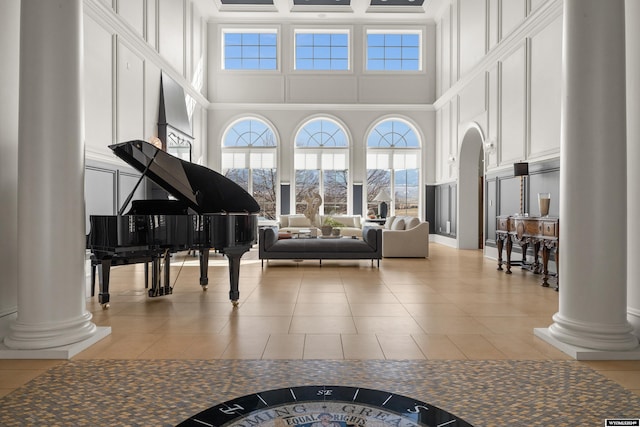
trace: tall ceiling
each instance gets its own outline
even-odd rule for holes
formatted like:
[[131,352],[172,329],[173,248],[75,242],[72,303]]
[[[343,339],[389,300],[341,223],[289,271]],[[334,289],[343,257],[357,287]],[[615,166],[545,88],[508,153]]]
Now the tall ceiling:
[[272,22],[287,21],[324,21],[328,24],[332,23],[359,22],[419,22],[432,21],[438,17],[449,0],[197,0],[199,8],[204,15],[213,20],[248,21],[268,21]]

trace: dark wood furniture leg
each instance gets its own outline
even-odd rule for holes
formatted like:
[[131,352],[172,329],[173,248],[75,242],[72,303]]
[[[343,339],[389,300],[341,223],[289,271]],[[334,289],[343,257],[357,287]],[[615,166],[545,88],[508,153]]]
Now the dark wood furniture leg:
[[503,247],[503,240],[502,236],[498,236],[496,241],[498,253],[498,266],[497,270],[502,271],[503,271],[502,265],[503,261],[502,255]]
[[545,246],[544,244],[542,253],[543,263],[543,268],[542,275],[543,273],[542,282],[542,286],[545,287],[549,287],[548,279],[549,275],[548,268],[548,263],[550,250],[546,244]]
[[512,274],[511,269],[511,256],[513,243],[511,237],[507,235],[506,242],[506,252],[507,256],[506,263],[507,267],[506,274]]

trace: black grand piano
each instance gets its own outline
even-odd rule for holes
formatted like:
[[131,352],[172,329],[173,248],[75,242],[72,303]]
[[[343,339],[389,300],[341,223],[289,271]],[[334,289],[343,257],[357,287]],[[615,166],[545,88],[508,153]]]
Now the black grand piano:
[[[260,209],[256,200],[241,187],[221,174],[202,166],[179,159],[144,141],[135,140],[108,146],[116,155],[142,173],[140,179],[122,206],[118,215],[90,215],[90,232],[87,238],[87,248],[91,250],[92,278],[95,284],[95,272],[97,268],[99,284],[99,302],[105,309],[109,307],[109,274],[111,266],[138,263],[144,263],[152,266],[151,286],[148,291],[150,297],[172,294],[169,269],[171,253],[187,250],[198,251],[200,264],[200,285],[206,290],[208,283],[207,275],[209,251],[215,249],[227,256],[229,262],[230,284],[229,298],[235,307],[238,303],[239,295],[238,287],[240,259],[257,240],[257,213]],[[148,177],[176,199],[131,200],[135,191],[144,177]],[[132,209],[123,213],[130,201]]]

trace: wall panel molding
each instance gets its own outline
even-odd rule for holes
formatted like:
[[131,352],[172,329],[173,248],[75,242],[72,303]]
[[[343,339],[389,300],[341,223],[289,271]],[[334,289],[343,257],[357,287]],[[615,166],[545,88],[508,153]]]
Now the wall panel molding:
[[[177,82],[184,88],[186,94],[188,94],[199,104],[208,107],[209,101],[195,88],[191,84],[180,71],[175,69],[167,59],[163,58],[155,48],[144,40],[130,25],[115,13],[113,9],[106,4],[100,1],[90,0],[83,0],[84,12],[106,28],[116,34],[121,38],[127,41],[128,45],[142,57],[156,65],[159,68],[165,71]],[[185,38],[189,35],[185,33]],[[156,28],[160,27],[156,24]]]
[[562,0],[549,0],[534,11],[530,15],[524,22],[510,33],[488,52],[486,56],[467,73],[458,80],[450,84],[448,88],[434,103],[435,108],[439,109],[448,102],[468,84],[480,74],[491,69],[495,64],[507,56],[514,50],[518,48],[526,37],[543,29],[559,16],[562,16],[563,4]]
[[439,235],[455,238],[457,229],[457,182],[450,182],[433,186],[434,201],[435,207],[435,223],[433,227],[433,233]]
[[525,159],[527,134],[526,130],[527,122],[528,99],[527,98],[526,41],[522,41],[517,49],[513,49],[510,55],[501,60],[500,87],[501,87],[499,100],[500,106],[500,162],[511,163]]

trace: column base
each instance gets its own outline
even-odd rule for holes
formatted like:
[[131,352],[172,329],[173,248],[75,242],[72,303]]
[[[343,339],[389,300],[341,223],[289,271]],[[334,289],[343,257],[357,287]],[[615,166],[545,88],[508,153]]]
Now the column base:
[[640,360],[640,346],[634,349],[617,351],[613,350],[599,350],[586,348],[573,345],[562,342],[552,336],[548,328],[534,328],[534,335],[568,355],[577,360]]
[[5,337],[0,339],[0,359],[69,359],[81,351],[94,344],[112,332],[110,327],[103,327],[99,328],[91,322],[91,313],[87,313],[74,320],[53,325],[25,325],[18,322],[17,313],[0,318],[0,337]]
[[71,344],[48,348],[40,349],[26,349],[24,350],[12,349],[6,346],[2,337],[8,336],[10,329],[10,323],[15,321],[16,317],[16,313],[4,317],[0,317],[0,359],[69,359],[111,334],[111,327],[97,327],[95,332],[89,337],[85,339]]
[[59,347],[35,350],[15,350],[7,348],[4,344],[0,343],[0,359],[69,359],[111,334],[111,327],[97,327],[96,333],[88,339],[69,345]]

